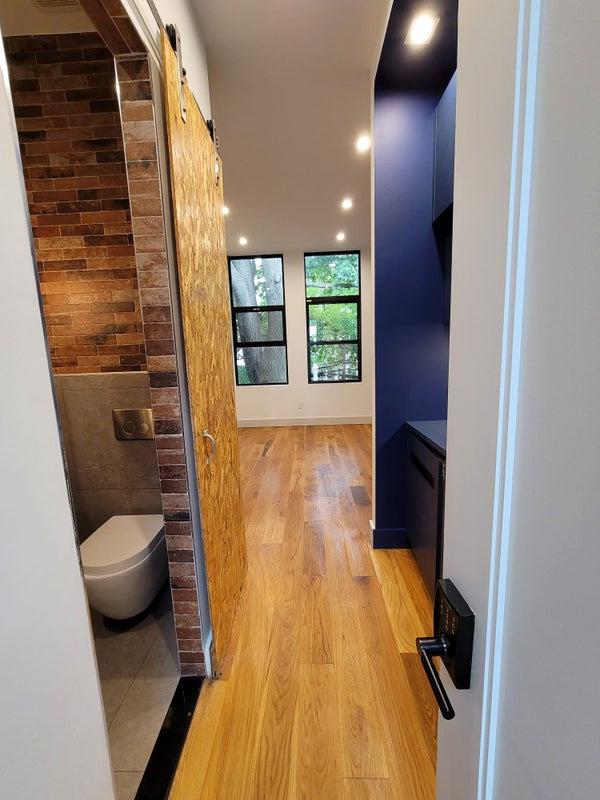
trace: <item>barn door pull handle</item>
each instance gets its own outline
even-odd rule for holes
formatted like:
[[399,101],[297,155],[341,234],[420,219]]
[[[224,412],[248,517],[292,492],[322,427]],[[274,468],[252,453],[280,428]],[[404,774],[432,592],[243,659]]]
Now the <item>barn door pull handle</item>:
[[204,430],[202,434],[204,438],[209,440],[211,447],[210,453],[206,459],[206,465],[209,465],[212,461],[216,453],[217,444],[215,437],[208,432],[208,430]]
[[431,687],[443,718],[449,720],[454,719],[455,713],[438,673],[433,663],[432,658],[436,656],[447,657],[450,649],[450,641],[444,636],[436,637],[421,637],[416,639],[416,643],[422,665]]

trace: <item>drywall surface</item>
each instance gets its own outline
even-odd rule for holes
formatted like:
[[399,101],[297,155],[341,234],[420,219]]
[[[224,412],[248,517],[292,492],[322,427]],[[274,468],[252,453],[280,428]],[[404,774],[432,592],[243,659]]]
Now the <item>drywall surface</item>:
[[[4,656],[0,662],[0,683],[2,690],[0,796],[6,800],[61,798],[65,800],[107,800],[114,797],[104,718],[87,608],[65,478],[33,264],[32,247],[11,105],[6,93],[7,81],[5,59],[1,53],[4,82],[0,92],[0,171],[3,178],[0,199],[0,256],[3,266],[2,291],[0,295],[0,340],[3,344],[0,362],[0,434],[2,442],[3,475],[0,491],[0,529],[2,533],[2,557],[0,561],[0,639]],[[16,329],[19,333],[19,347],[14,346]]]
[[289,384],[274,386],[237,386],[236,397],[239,425],[278,424],[325,424],[371,422],[372,409],[371,385],[373,360],[371,286],[369,252],[361,251],[362,358],[362,381],[358,383],[328,384],[308,384],[306,317],[304,273],[304,253],[297,251],[283,252],[288,351],[288,364]]

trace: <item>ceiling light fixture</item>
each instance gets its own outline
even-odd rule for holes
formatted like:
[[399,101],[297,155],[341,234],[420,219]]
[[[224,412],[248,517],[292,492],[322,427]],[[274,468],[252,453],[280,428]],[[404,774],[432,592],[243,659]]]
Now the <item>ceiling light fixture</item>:
[[345,197],[344,197],[341,203],[341,206],[343,210],[350,210],[353,206],[353,201],[351,197],[347,196]]
[[341,231],[337,233],[336,237],[337,241],[344,241],[346,237],[346,234],[342,231]]
[[244,236],[240,236],[239,240],[239,244],[242,246],[246,246],[248,243],[248,241],[246,237]]
[[223,216],[227,216],[230,214],[230,210],[228,206],[224,205],[222,207],[222,212]]
[[421,46],[429,43],[431,40],[439,22],[440,18],[436,16],[430,11],[422,11],[413,17],[404,43],[413,46]]
[[355,146],[358,152],[362,153],[366,152],[370,149],[371,141],[369,134],[362,134],[356,139]]

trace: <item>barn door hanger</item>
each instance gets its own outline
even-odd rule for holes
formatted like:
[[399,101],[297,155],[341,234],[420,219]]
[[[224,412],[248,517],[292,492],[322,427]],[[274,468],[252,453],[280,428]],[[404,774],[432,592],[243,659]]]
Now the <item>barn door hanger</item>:
[[179,32],[176,25],[169,23],[166,27],[166,31],[173,49],[176,54],[177,58],[179,77],[179,89],[180,111],[182,120],[186,123],[187,117],[187,109],[185,99],[184,85],[186,81],[186,72],[182,62],[181,41]]
[[206,125],[214,144],[215,170],[215,184],[218,188],[221,180],[221,162],[219,154],[219,143],[216,131],[214,120],[212,119],[206,121]]

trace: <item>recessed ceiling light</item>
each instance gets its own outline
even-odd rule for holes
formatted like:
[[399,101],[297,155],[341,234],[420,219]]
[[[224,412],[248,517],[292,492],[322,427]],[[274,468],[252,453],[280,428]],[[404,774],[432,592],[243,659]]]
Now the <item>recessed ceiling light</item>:
[[230,210],[228,206],[224,205],[222,207],[222,212],[223,216],[227,216],[230,214]]
[[346,210],[350,210],[353,206],[353,201],[351,197],[347,196],[342,199],[341,205],[342,209]]
[[355,143],[356,148],[358,152],[366,152],[370,149],[371,141],[369,134],[361,134],[357,139]]
[[405,40],[405,44],[416,46],[428,44],[431,40],[439,22],[439,18],[430,12],[421,12],[413,17]]
[[246,237],[244,236],[240,236],[239,240],[239,244],[242,246],[246,246],[248,243],[248,241]]
[[344,241],[346,237],[346,234],[342,231],[341,231],[337,233],[336,237],[337,241]]

